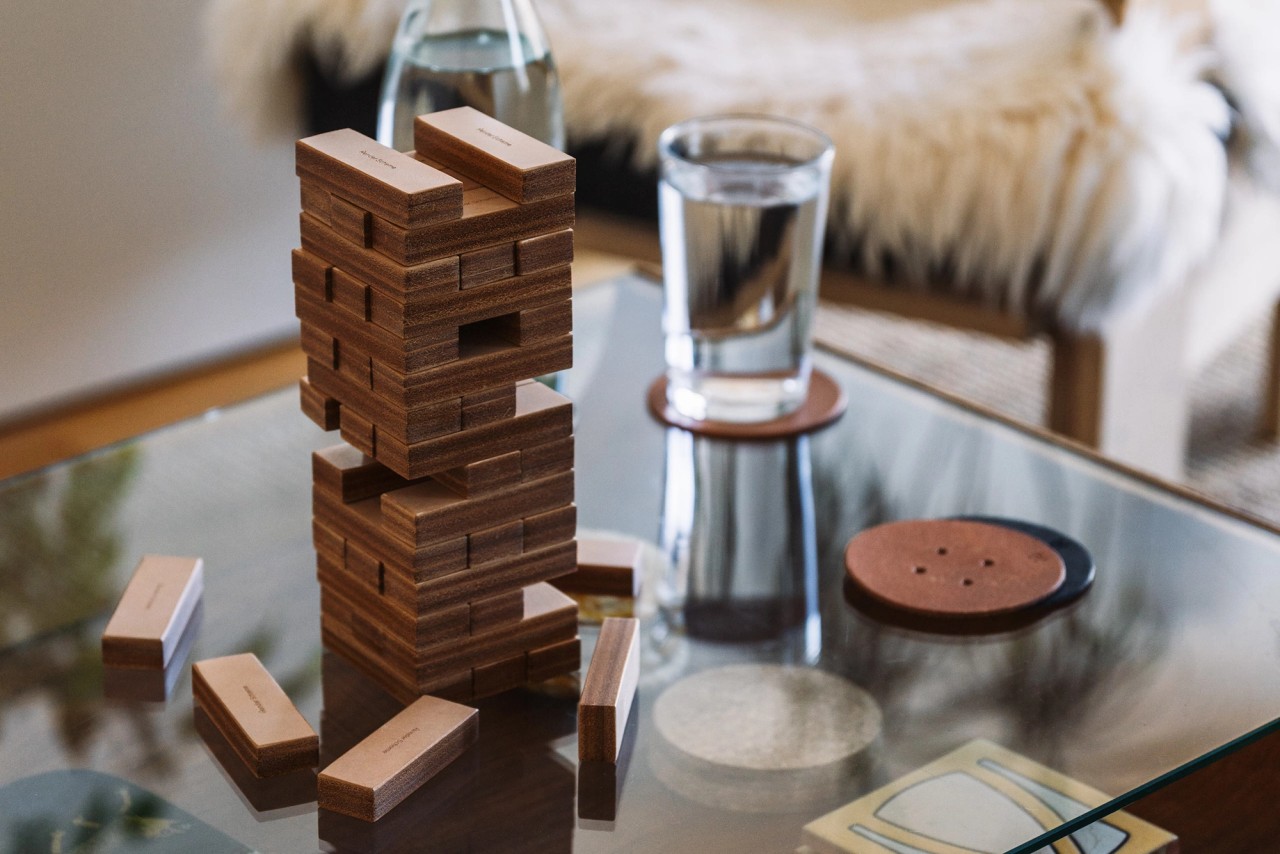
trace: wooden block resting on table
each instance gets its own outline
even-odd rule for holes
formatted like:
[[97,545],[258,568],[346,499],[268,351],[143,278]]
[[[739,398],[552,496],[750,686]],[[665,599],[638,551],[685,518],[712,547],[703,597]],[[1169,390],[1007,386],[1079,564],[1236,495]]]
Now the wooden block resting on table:
[[203,591],[203,563],[200,558],[157,555],[143,555],[102,635],[103,664],[114,667],[141,667],[163,669],[170,661]]
[[195,699],[243,760],[257,776],[271,776],[318,765],[319,737],[254,654],[245,653],[201,661],[193,665],[193,692]]
[[411,156],[396,151],[351,129],[341,129],[298,140],[295,149],[297,171],[302,178],[311,176],[332,185],[348,199],[383,217],[408,226],[418,226],[455,218],[461,215],[462,186],[459,181],[418,161]]
[[530,202],[575,192],[576,164],[575,159],[555,148],[512,128],[470,107],[460,107],[420,116],[415,119],[415,149],[421,154],[438,161],[518,202]]
[[369,821],[376,821],[465,751],[478,737],[478,713],[476,709],[433,697],[421,697],[321,772],[318,778],[318,801],[321,808]]
[[559,577],[553,582],[557,588],[568,592],[601,596],[634,597],[639,595],[642,576],[642,545],[637,542],[618,541],[583,538],[578,541],[578,560],[575,572]]
[[585,677],[578,708],[579,734],[579,759],[606,762],[617,761],[637,688],[639,675],[639,624],[635,619],[610,617],[603,621],[596,647]]

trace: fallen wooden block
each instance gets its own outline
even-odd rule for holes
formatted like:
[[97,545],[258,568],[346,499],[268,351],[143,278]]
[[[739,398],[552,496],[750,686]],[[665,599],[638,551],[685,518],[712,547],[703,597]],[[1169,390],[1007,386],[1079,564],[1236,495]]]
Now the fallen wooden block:
[[350,129],[341,129],[298,140],[295,149],[297,173],[300,177],[313,179],[334,194],[338,194],[381,217],[406,226],[418,226],[459,218],[462,210],[462,186],[459,181],[418,161],[411,156],[396,151]]
[[556,579],[551,583],[563,591],[580,594],[623,597],[638,597],[641,588],[643,551],[640,543],[634,542],[588,539],[578,540],[578,559],[576,571]]
[[466,750],[478,737],[478,713],[476,709],[433,697],[421,697],[322,771],[318,777],[318,801],[319,807],[367,821],[378,820]]
[[145,555],[139,563],[103,633],[102,640],[103,661],[107,666],[161,668],[169,663],[203,591],[203,561],[199,558],[156,555]]
[[258,776],[272,776],[318,765],[319,737],[254,654],[244,653],[196,662],[192,669],[194,698],[254,774]]
[[576,180],[576,160],[555,148],[514,129],[471,107],[459,107],[416,117],[415,122],[415,149],[421,154],[474,179],[513,200],[524,203],[574,193]]
[[617,762],[637,687],[639,675],[639,625],[636,619],[610,617],[603,621],[595,649],[585,677],[578,708],[578,740],[580,761]]

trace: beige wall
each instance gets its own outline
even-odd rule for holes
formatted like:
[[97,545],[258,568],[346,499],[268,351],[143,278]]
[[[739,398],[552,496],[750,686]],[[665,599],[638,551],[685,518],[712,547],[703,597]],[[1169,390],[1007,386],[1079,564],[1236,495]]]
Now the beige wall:
[[5,50],[0,51],[0,288],[0,420],[112,384],[131,380],[295,333],[288,251],[296,243],[297,205],[291,146],[284,140],[259,148],[218,114],[212,84],[201,58],[200,3],[195,0],[60,0],[52,3],[7,3],[3,22]]

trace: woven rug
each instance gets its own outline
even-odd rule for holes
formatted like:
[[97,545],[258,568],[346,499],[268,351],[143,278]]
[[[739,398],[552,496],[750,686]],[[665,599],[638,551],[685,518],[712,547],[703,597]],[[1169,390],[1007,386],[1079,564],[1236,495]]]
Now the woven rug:
[[[1042,425],[1051,352],[1045,342],[1011,343],[980,335],[859,310],[825,306],[817,314],[815,334],[820,343],[863,358],[1017,420],[1034,425]],[[1215,500],[1280,526],[1280,445],[1256,438],[1267,341],[1267,323],[1263,319],[1234,342],[1194,379],[1187,469],[1183,483]]]

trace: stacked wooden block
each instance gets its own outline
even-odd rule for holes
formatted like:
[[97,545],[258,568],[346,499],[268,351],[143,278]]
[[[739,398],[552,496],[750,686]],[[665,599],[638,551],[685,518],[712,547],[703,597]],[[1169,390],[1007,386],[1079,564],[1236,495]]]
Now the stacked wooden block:
[[545,582],[575,569],[572,414],[570,401],[531,378],[570,367],[574,160],[467,107],[418,118],[415,154],[398,153],[352,131],[335,131],[298,142],[296,167],[302,185],[301,248],[292,254],[296,301],[309,372],[301,384],[303,410],[326,430],[339,429],[345,443],[313,457],[314,523],[325,644],[406,702],[426,692],[459,700],[481,697],[578,669],[577,606]]

